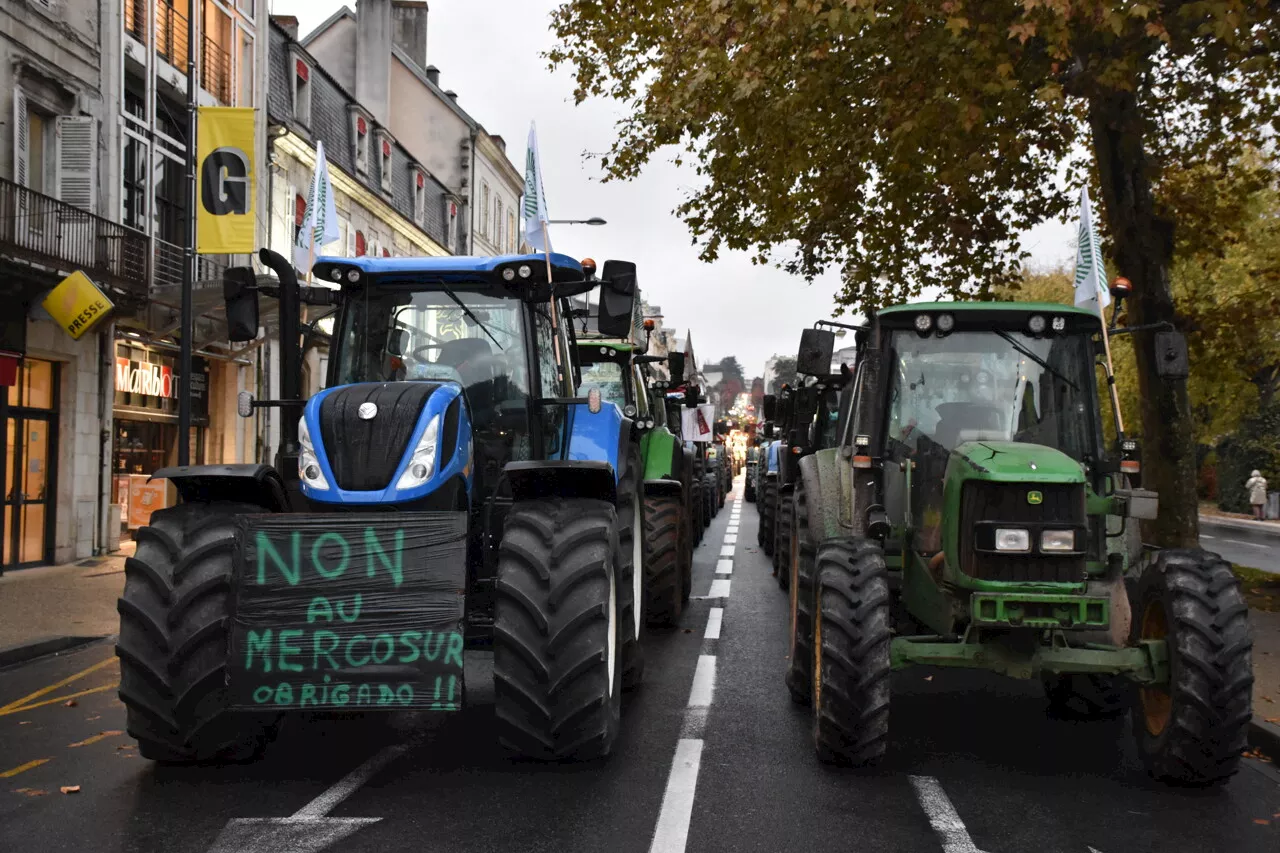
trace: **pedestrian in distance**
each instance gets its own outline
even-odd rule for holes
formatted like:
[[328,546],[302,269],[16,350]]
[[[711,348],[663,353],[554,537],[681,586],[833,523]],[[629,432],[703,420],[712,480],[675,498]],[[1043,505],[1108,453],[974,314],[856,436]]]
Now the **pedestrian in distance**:
[[1251,505],[1257,520],[1264,520],[1264,508],[1267,496],[1267,481],[1256,468],[1251,473],[1251,477],[1245,482],[1245,487],[1248,491]]

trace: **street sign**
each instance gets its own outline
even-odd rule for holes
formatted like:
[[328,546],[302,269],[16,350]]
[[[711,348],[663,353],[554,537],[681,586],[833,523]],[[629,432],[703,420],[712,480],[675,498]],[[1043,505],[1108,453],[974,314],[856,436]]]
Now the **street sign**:
[[77,271],[67,277],[54,288],[42,302],[43,307],[50,315],[76,341],[106,317],[114,305],[83,272]]

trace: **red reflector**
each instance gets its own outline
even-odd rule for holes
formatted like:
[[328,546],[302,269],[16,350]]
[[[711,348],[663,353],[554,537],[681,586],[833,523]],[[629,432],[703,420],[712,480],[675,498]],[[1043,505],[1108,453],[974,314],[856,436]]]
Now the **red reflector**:
[[1131,474],[1135,474],[1140,472],[1140,462],[1135,460],[1122,460],[1120,464],[1120,469],[1122,473]]
[[857,455],[853,457],[852,464],[853,468],[868,469],[872,467],[872,461],[870,456]]

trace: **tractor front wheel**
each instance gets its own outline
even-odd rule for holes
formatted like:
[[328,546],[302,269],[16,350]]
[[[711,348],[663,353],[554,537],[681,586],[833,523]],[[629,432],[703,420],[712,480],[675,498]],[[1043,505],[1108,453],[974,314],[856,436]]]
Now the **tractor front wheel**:
[[770,557],[774,554],[775,526],[777,514],[777,489],[776,480],[766,479],[761,497],[760,510],[760,544],[765,555]]
[[626,470],[619,482],[617,495],[618,553],[615,559],[615,569],[618,581],[618,609],[622,624],[620,631],[624,689],[630,690],[640,685],[643,679],[645,662],[640,642],[644,625],[644,584],[648,550],[643,538],[647,523],[640,479],[642,475],[641,458],[635,450],[628,454]]
[[890,660],[891,626],[888,577],[882,550],[874,541],[863,539],[832,539],[819,546],[816,557],[816,605],[814,609],[812,691],[813,735],[817,754],[823,762],[858,766],[874,763],[882,757],[887,747],[890,698]]
[[235,761],[256,757],[265,747],[275,719],[231,712],[227,678],[237,515],[264,513],[262,506],[220,501],[187,503],[154,512],[149,525],[136,532],[137,552],[125,562],[125,588],[118,603],[121,625],[116,650],[122,668],[119,695],[126,708],[127,732],[137,740],[142,757],[168,763]]
[[618,546],[618,523],[615,508],[607,502],[576,498],[521,501],[513,506],[507,518],[498,558],[494,630],[495,722],[501,743],[518,755],[543,760],[589,760],[609,754],[620,727],[621,695],[621,638],[627,633],[619,606],[619,577],[614,573]]
[[809,531],[807,498],[803,486],[798,486],[795,493],[796,521],[793,543],[795,574],[790,583],[790,629],[791,643],[789,667],[785,678],[792,700],[798,704],[807,705],[811,702],[813,651],[813,623],[815,546]]
[[1252,647],[1247,605],[1229,564],[1217,555],[1195,549],[1170,549],[1159,552],[1137,581],[1132,639],[1135,644],[1143,640],[1166,640],[1170,676],[1167,684],[1140,687],[1133,708],[1132,723],[1140,755],[1152,776],[1167,782],[1190,785],[1210,785],[1224,781],[1236,772],[1242,751],[1247,747],[1247,729],[1251,717]]
[[681,530],[684,523],[680,498],[673,495],[655,495],[646,500],[644,539],[646,554],[644,562],[645,572],[646,619],[648,626],[658,628],[674,628],[678,623],[683,604],[682,579],[683,548]]
[[789,492],[785,494],[779,494],[777,500],[777,520],[775,525],[774,542],[772,560],[778,585],[784,591],[789,590],[792,568],[791,564],[793,524],[793,493]]

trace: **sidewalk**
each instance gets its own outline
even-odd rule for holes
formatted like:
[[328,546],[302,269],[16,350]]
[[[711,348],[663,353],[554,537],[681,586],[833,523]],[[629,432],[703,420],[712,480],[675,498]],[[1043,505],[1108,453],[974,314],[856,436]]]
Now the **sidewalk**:
[[1202,524],[1218,525],[1235,529],[1266,533],[1280,536],[1280,520],[1258,521],[1248,514],[1238,513],[1228,513],[1217,508],[1214,504],[1202,502],[1199,506],[1199,519]]
[[103,558],[93,558],[69,564],[8,571],[0,579],[0,650],[23,646],[56,637],[97,637],[115,634],[118,630],[117,599],[124,588],[124,559],[133,554],[134,542],[122,543],[122,550]]

